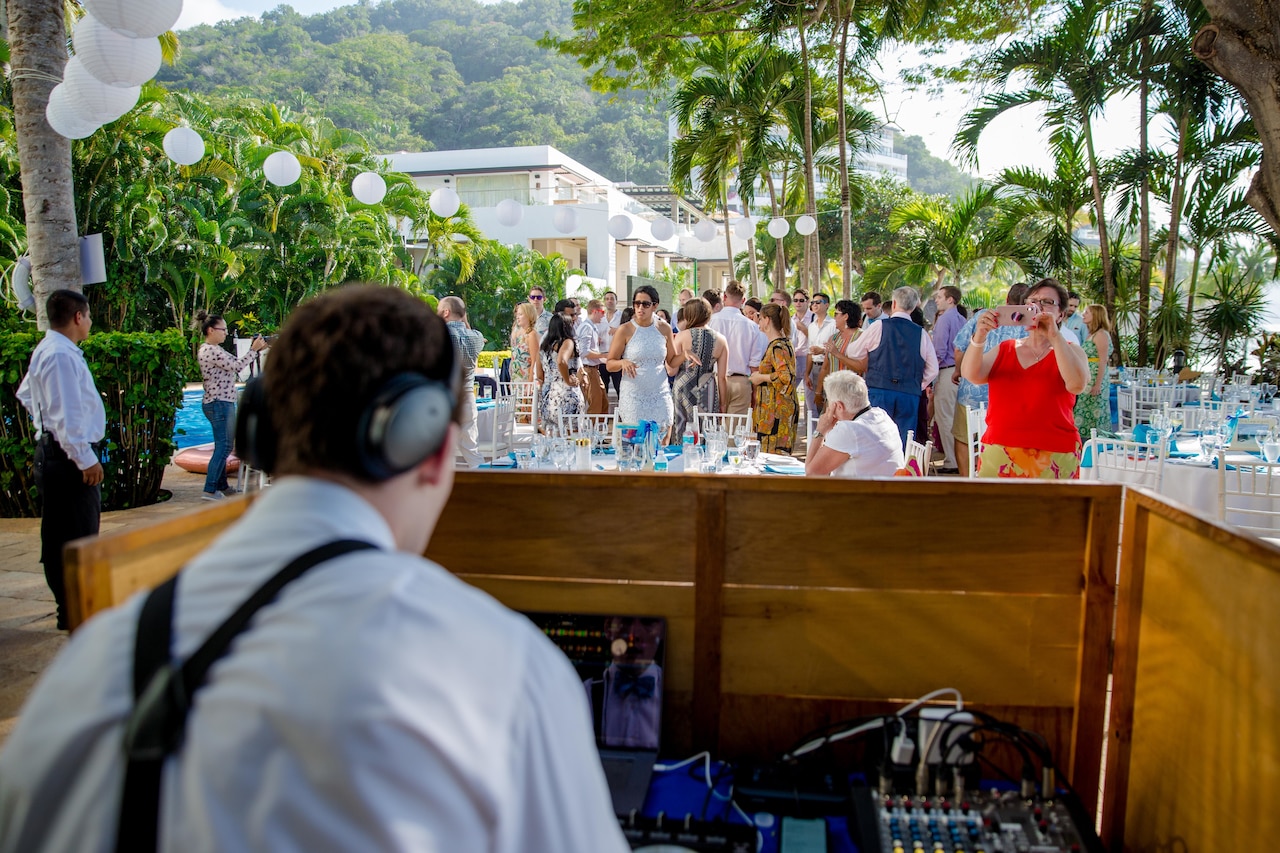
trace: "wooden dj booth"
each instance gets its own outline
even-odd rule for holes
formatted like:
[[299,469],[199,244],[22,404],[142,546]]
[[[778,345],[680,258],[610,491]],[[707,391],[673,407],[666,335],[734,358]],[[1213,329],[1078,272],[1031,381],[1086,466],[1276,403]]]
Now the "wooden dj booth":
[[[664,754],[679,756],[705,749],[725,759],[774,758],[804,733],[832,722],[891,709],[940,687],[956,687],[970,706],[1042,734],[1088,810],[1102,816],[1102,837],[1112,851],[1165,848],[1175,843],[1192,852],[1243,846],[1280,823],[1280,678],[1280,549],[1131,489],[1103,483],[984,482],[958,479],[826,480],[656,475],[461,472],[426,555],[516,610],[664,615],[668,620]],[[67,556],[72,625],[167,577],[235,520],[251,502],[241,498],[146,528],[74,543]],[[1107,726],[1109,676],[1114,678]]]

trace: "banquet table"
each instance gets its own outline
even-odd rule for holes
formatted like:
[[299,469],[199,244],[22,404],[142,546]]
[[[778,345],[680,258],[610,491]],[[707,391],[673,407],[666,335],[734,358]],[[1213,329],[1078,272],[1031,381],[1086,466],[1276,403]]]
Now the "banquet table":
[[[1199,458],[1176,458],[1172,456],[1165,463],[1162,482],[1158,492],[1166,498],[1183,504],[1212,518],[1218,518],[1222,488],[1219,472],[1213,463]],[[1122,470],[1104,465],[1097,468],[1097,480],[1148,486],[1141,472]],[[1241,451],[1228,451],[1226,455],[1227,463],[1226,480],[1240,477],[1239,468],[1263,461],[1257,455]],[[1233,498],[1239,505],[1257,509],[1280,509],[1280,494],[1269,498]],[[1178,456],[1198,452],[1198,440],[1194,438],[1182,438],[1176,444]],[[1241,515],[1228,511],[1226,523],[1259,525],[1258,517]],[[1280,532],[1280,518],[1273,522],[1276,530]],[[1107,454],[1103,453],[1100,458],[1105,461]]]
[[[718,475],[763,475],[804,476],[805,469],[802,461],[781,454],[761,453],[755,463],[748,463],[731,453],[728,462],[722,462],[714,473]],[[611,449],[606,452],[597,452],[591,456],[591,472],[619,471],[617,455]],[[685,458],[678,445],[664,448],[668,453],[668,473],[686,473]],[[496,463],[482,465],[481,468],[512,469],[516,467],[513,453],[511,459],[499,459]],[[555,471],[551,465],[537,466],[539,470]],[[700,473],[711,474],[709,470]]]

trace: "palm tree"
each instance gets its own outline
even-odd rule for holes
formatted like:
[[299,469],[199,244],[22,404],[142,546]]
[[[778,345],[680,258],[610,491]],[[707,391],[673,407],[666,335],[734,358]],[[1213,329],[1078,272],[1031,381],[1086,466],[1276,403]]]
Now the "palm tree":
[[49,294],[58,289],[81,289],[78,241],[73,190],[71,143],[49,127],[44,113],[52,87],[61,79],[68,52],[63,0],[7,0],[10,67],[22,71],[11,75],[13,108],[26,216],[26,229],[39,328],[48,328],[45,307]]
[[1217,360],[1219,371],[1225,373],[1233,368],[1236,362],[1228,360],[1243,350],[1249,339],[1260,327],[1266,313],[1265,280],[1236,258],[1230,257],[1209,274],[1208,288],[1200,294],[1209,304],[1197,312],[1197,317],[1209,341],[1209,345]]
[[1077,245],[1074,236],[1077,216],[1091,199],[1089,176],[1078,139],[1070,135],[1061,135],[1053,146],[1054,169],[1051,175],[1028,167],[1009,168],[1003,171],[995,184],[1002,192],[1009,222],[1007,227],[1029,244],[1035,255],[1044,262],[1050,274],[1060,277],[1068,289],[1072,289],[1073,272],[1072,258]]
[[[999,193],[993,185],[979,185],[954,204],[949,199],[935,196],[912,200],[890,214],[890,229],[912,228],[915,233],[905,239],[903,246],[886,257],[868,263],[863,283],[867,288],[878,289],[895,279],[907,284],[922,285],[934,279],[934,289],[945,284],[948,275],[955,286],[961,286],[964,279],[980,262],[990,261],[1002,266],[1013,266],[1021,270],[1028,267],[1030,254],[1026,246],[1020,243],[1006,227],[1007,218],[999,216]],[[989,217],[995,221],[983,228],[984,219]]]
[[1009,109],[1038,103],[1045,107],[1045,122],[1054,141],[1066,135],[1079,136],[1085,147],[1092,188],[1095,220],[1100,238],[1100,255],[1106,308],[1113,313],[1116,298],[1100,168],[1093,139],[1093,118],[1100,114],[1108,97],[1115,91],[1114,66],[1109,59],[1117,52],[1107,38],[1101,21],[1106,5],[1102,0],[1069,0],[1057,25],[1048,34],[1026,41],[1016,41],[994,53],[995,83],[1006,88],[1016,73],[1026,76],[1027,86],[1019,91],[989,94],[982,106],[966,115],[954,142],[959,151],[973,160],[981,133],[994,119]]

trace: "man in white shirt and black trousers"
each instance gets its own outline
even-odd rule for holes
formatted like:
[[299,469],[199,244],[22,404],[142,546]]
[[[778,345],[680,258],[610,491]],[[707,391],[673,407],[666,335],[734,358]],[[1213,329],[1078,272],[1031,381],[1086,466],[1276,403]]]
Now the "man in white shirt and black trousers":
[[[97,615],[78,629],[35,688],[0,756],[0,853],[62,853],[329,850],[370,851],[626,851],[604,776],[580,679],[567,659],[535,625],[421,556],[451,493],[462,381],[446,325],[423,300],[392,287],[349,284],[299,305],[285,323],[261,380],[241,396],[238,449],[275,479],[241,518],[169,583]],[[124,752],[126,724],[149,720],[134,707],[182,708],[164,684],[170,662],[195,693],[181,725],[129,726],[130,742],[153,748]],[[185,680],[201,648],[242,604],[264,602],[199,680]],[[150,761],[150,798],[132,797],[135,768]],[[257,595],[271,578],[286,581],[275,597]],[[281,567],[303,571],[289,581]]]
[[56,602],[58,629],[67,630],[63,547],[70,541],[99,533],[100,487],[105,474],[99,456],[105,433],[105,409],[79,344],[87,338],[92,326],[88,300],[79,292],[64,289],[53,292],[47,301],[48,331],[33,353],[28,372],[15,395],[32,416],[38,439],[34,457],[35,479],[42,501],[41,556],[47,582]]

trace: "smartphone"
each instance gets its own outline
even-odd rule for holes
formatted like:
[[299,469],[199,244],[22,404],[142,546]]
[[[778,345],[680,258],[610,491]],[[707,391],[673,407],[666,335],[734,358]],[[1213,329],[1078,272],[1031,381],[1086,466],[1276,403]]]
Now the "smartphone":
[[1039,313],[1039,305],[1000,305],[993,309],[997,313],[997,326],[1024,326],[1029,327],[1034,325],[1036,317]]
[[780,833],[779,853],[828,853],[825,819],[803,819],[792,817],[782,817]]

